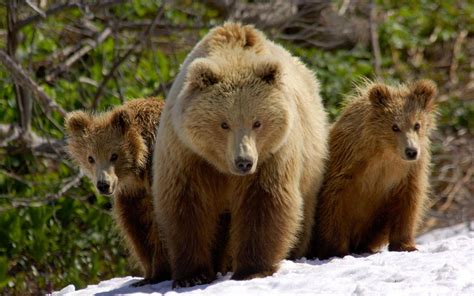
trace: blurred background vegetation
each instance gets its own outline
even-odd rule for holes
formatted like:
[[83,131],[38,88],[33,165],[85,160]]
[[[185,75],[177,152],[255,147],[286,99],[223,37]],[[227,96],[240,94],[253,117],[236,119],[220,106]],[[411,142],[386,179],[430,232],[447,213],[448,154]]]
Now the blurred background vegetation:
[[0,294],[40,294],[59,289],[71,283],[79,287],[112,277],[136,274],[136,270],[128,265],[126,253],[109,214],[111,201],[95,192],[93,186],[63,154],[64,137],[63,120],[65,112],[80,109],[104,111],[131,98],[150,96],[165,97],[182,61],[193,46],[209,29],[228,19],[254,24],[299,57],[316,72],[322,86],[322,97],[332,119],[336,118],[343,98],[362,77],[380,77],[391,83],[423,78],[433,79],[439,86],[439,127],[433,138],[434,157],[431,204],[423,230],[474,220],[474,164],[474,3],[469,0],[379,0],[375,1],[347,0],[241,1],[227,0],[191,1],[49,0],[2,0],[0,7]]

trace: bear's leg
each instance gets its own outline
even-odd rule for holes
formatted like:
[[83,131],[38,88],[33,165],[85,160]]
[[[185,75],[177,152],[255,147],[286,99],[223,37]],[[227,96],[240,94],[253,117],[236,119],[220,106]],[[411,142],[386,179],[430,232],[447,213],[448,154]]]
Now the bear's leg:
[[150,284],[155,284],[167,280],[171,280],[171,269],[168,257],[167,251],[162,241],[159,236],[158,227],[155,222],[155,224],[150,230],[149,237],[150,245],[149,253],[150,251],[151,257],[147,260],[150,260],[150,276],[132,284],[133,287],[138,287]]
[[270,189],[256,180],[235,200],[232,208],[231,243],[231,251],[233,260],[234,280],[242,280],[271,275],[275,272],[280,261],[287,256],[296,239],[296,234],[300,227],[302,212],[302,201],[296,185],[275,181],[266,183],[272,185]]
[[345,198],[352,197],[350,194],[345,195],[345,192],[341,192],[336,195],[329,190],[329,185],[322,193],[318,202],[317,209],[315,215],[315,223],[313,230],[311,246],[311,255],[321,260],[327,259],[334,256],[343,257],[350,253],[350,241],[353,224],[352,217],[347,211],[345,207]]
[[222,273],[220,274],[225,274],[231,270],[231,263],[229,251],[229,237],[231,216],[230,212],[225,212],[219,215],[219,219],[216,236],[215,243],[212,251],[214,271]]
[[[136,192],[119,193],[115,198],[114,205],[114,214],[119,226],[120,230],[124,236],[127,245],[133,256],[140,264],[144,273],[144,281],[148,281],[154,278],[154,265],[153,261],[156,237],[150,236],[153,231],[154,226],[151,203],[151,197],[144,192],[140,190]],[[169,273],[166,277],[170,278]]]
[[151,232],[150,233],[150,240],[155,243],[153,245],[154,254],[153,252],[152,269],[152,273],[151,282],[155,283],[171,279],[171,269],[167,251],[163,241],[160,237],[157,223],[155,222]]
[[[328,238],[320,239],[319,244],[315,246],[316,251],[314,252],[319,260],[324,260],[334,256],[339,257],[343,257],[350,254],[350,240],[345,238],[341,235],[335,235],[334,237]],[[324,226],[327,227],[332,227],[330,226]]]
[[301,228],[297,236],[298,238],[298,242],[293,249],[289,255],[288,259],[293,260],[303,257],[307,254],[310,247],[310,243],[314,225],[314,221],[316,202],[316,193],[311,191],[311,196],[306,196],[304,199],[304,215]]
[[424,192],[416,186],[416,182],[413,181],[405,185],[391,200],[394,200],[390,217],[389,251],[417,251],[414,238],[418,220],[422,205],[421,204],[424,197]]
[[374,214],[374,218],[366,223],[366,227],[361,234],[361,239],[357,247],[351,251],[357,254],[369,253],[373,253],[377,251],[382,247],[387,244],[388,240],[389,228],[389,212],[388,214],[389,208],[382,206],[376,210]]
[[164,236],[169,255],[173,277],[173,287],[188,287],[200,284],[210,283],[217,277],[213,268],[211,251],[214,243],[218,217],[218,212],[215,206],[215,198],[211,194],[216,190],[205,185],[210,183],[200,179],[203,174],[197,173],[186,175],[182,174],[169,178],[164,177],[163,179],[175,180],[175,182],[160,182],[157,187],[155,208],[160,226]]

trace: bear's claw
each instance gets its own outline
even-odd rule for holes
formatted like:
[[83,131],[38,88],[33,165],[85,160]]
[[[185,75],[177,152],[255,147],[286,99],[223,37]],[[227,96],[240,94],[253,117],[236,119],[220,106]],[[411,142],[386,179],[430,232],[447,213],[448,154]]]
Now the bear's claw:
[[172,287],[173,289],[178,288],[192,287],[197,285],[208,284],[214,281],[215,277],[210,276],[205,274],[200,274],[194,277],[181,279],[177,280],[173,280]]

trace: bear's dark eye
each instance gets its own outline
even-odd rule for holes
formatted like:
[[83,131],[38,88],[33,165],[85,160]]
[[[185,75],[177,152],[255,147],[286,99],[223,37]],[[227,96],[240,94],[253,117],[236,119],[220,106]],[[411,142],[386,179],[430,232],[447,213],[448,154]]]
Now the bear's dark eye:
[[400,132],[400,129],[398,125],[394,124],[393,126],[392,124],[392,130],[395,132]]
[[113,153],[110,158],[110,161],[113,162],[117,160],[118,159],[118,155],[115,153]]
[[261,127],[261,123],[258,121],[257,121],[253,124],[253,128],[257,128]]
[[92,164],[96,162],[95,161],[93,157],[91,156],[88,157],[88,162]]
[[226,122],[222,122],[221,124],[221,128],[224,129],[229,129],[229,127],[227,123]]
[[417,131],[420,129],[421,125],[418,123],[417,122],[414,126],[414,130]]

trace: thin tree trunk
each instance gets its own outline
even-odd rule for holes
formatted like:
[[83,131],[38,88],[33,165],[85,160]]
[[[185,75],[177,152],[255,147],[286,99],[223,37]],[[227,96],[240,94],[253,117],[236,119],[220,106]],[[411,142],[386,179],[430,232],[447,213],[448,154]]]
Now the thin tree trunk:
[[[14,82],[15,86],[15,95],[17,107],[18,121],[18,125],[20,128],[20,137],[24,139],[29,138],[31,134],[32,105],[31,92]],[[14,60],[16,60],[15,56],[18,43],[18,32],[14,29],[17,21],[16,11],[18,10],[19,2],[18,0],[7,1],[7,54]]]

